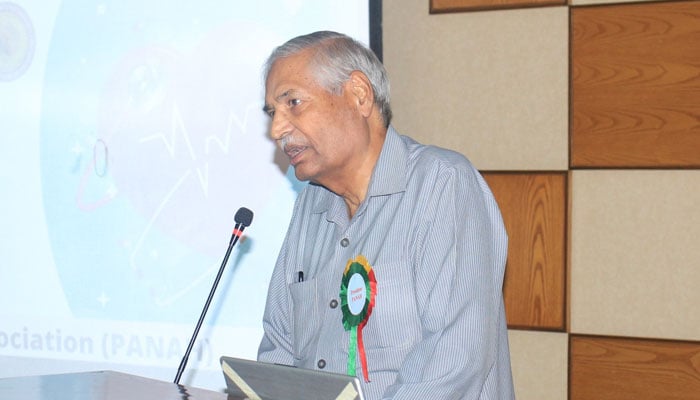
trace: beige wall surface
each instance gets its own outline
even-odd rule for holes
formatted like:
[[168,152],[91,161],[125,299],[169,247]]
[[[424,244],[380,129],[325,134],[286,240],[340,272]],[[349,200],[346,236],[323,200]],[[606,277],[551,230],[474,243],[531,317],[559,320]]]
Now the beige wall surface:
[[399,131],[425,143],[434,144],[461,151],[481,170],[567,170],[568,163],[568,7],[558,7],[436,15],[428,15],[428,0],[383,1],[383,39],[384,59],[392,85],[392,104],[395,116],[394,124]]
[[613,171],[574,171],[572,176],[571,243],[571,319],[571,333],[582,333],[624,336],[700,340],[700,314],[697,310],[700,299],[700,211],[700,170],[617,170]]
[[566,399],[567,387],[568,334],[563,333],[537,332],[523,331],[509,331],[509,337],[511,352],[511,361],[516,398],[520,400],[557,400]]

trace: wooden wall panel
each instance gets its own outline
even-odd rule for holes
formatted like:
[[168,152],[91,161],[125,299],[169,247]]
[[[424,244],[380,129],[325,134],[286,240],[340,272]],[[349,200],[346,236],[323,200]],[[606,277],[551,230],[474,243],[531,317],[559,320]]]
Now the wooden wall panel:
[[483,174],[493,192],[501,210],[509,237],[509,248],[504,290],[505,306],[509,327],[556,330],[565,330],[565,263],[567,184],[567,172],[535,173],[504,173],[492,172]]
[[495,9],[519,8],[540,6],[561,5],[565,5],[567,0],[430,0],[430,13],[443,13]]
[[649,400],[670,399],[681,400],[700,399],[700,342],[683,342],[642,339],[592,337],[572,335],[570,341],[570,400]]
[[571,8],[572,96],[571,161],[572,167],[700,167],[700,22],[700,1],[646,3],[608,6]]

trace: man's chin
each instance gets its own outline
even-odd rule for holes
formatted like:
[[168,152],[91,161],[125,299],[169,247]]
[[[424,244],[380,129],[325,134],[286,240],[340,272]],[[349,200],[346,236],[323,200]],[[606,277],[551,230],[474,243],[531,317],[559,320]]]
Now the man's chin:
[[312,176],[304,171],[303,168],[293,167],[295,176],[299,181],[309,181],[313,182],[312,177]]

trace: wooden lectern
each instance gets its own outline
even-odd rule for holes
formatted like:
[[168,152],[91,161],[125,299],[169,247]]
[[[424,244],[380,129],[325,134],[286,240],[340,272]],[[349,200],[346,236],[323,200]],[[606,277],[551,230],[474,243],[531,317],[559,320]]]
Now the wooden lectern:
[[7,400],[187,400],[227,400],[227,394],[201,389],[192,388],[177,384],[111,371],[90,372],[50,375],[9,378],[0,379],[0,399]]

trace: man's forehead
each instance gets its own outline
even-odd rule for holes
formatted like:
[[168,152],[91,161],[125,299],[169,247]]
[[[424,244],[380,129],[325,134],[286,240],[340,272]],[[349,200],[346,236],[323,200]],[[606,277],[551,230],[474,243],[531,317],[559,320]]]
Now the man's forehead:
[[306,69],[306,68],[310,62],[310,53],[306,51],[301,52],[279,58],[274,61],[270,68],[269,75],[273,75],[283,73],[292,73],[301,71]]
[[272,66],[266,80],[266,95],[278,96],[282,93],[270,93],[277,91],[285,91],[289,89],[280,89],[280,87],[296,80],[305,73],[304,68],[293,60],[287,58],[276,61]]
[[277,71],[272,70],[268,77],[265,89],[265,98],[267,102],[279,102],[291,96],[298,96],[307,95],[322,88],[311,73],[306,69],[285,70],[283,67],[281,70]]

